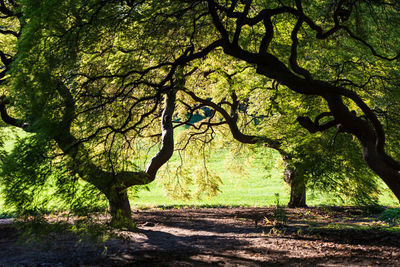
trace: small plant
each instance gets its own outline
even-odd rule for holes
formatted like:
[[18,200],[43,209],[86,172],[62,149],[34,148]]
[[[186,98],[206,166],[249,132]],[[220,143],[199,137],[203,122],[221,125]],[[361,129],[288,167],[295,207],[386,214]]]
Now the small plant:
[[298,235],[303,235],[303,228],[299,228],[296,233]]
[[379,220],[387,222],[391,226],[399,225],[400,223],[400,208],[389,208],[385,210],[378,216],[378,218]]
[[276,201],[276,208],[274,211],[274,220],[275,218],[274,226],[277,227],[281,227],[286,225],[288,219],[287,217],[285,208],[281,205],[280,204],[279,197],[279,193],[275,193]]
[[286,233],[286,229],[278,227],[274,226],[276,227],[271,228],[271,229],[268,234],[268,236],[281,236],[285,234]]

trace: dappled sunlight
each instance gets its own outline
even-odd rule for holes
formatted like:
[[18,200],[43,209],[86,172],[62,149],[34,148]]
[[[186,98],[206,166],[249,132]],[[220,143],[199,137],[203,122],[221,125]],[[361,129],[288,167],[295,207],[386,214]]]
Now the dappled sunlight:
[[[45,262],[51,264],[61,263],[66,266],[81,264],[95,265],[100,263],[109,266],[125,264],[153,264],[162,263],[167,266],[175,266],[181,264],[196,266],[200,264],[233,264],[253,266],[269,264],[290,265],[327,264],[331,265],[344,264],[354,265],[375,264],[395,265],[400,264],[400,229],[391,227],[378,219],[376,214],[365,214],[359,209],[349,207],[345,208],[313,208],[291,209],[284,208],[277,214],[277,208],[246,208],[158,209],[136,210],[133,216],[138,227],[138,232],[106,228],[105,223],[111,218],[100,214],[92,214],[92,220],[95,224],[87,227],[87,231],[101,229],[100,235],[107,235],[95,242],[85,237],[85,232],[59,231],[51,231],[48,236],[27,242],[18,243],[18,230],[10,222],[1,224],[0,264],[13,264],[27,262],[41,264]],[[47,216],[49,227],[57,221],[57,215]],[[79,222],[79,217],[72,216],[70,222]],[[5,257],[11,250],[15,252],[12,257]],[[60,221],[66,220],[61,213]],[[74,255],[72,260],[69,255]]]

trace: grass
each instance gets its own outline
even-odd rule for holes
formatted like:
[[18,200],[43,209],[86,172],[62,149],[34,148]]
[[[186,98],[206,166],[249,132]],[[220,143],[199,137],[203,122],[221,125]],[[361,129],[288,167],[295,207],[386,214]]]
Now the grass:
[[[150,206],[183,206],[187,205],[206,206],[267,206],[274,205],[276,197],[275,193],[279,193],[282,202],[287,203],[289,199],[288,188],[283,181],[281,170],[277,169],[269,170],[265,170],[263,166],[256,162],[252,162],[248,171],[248,175],[244,176],[230,171],[228,167],[224,164],[226,154],[219,152],[212,157],[208,167],[220,177],[223,183],[220,186],[220,193],[216,196],[212,198],[190,199],[191,200],[177,199],[172,199],[168,197],[167,192],[163,187],[163,177],[158,177],[154,182],[149,185],[149,191],[142,190],[138,194],[139,198],[133,199],[132,204],[137,207]],[[193,186],[192,191],[197,190]]]
[[[193,197],[190,199],[173,199],[169,197],[164,185],[168,178],[163,176],[163,171],[159,172],[156,180],[147,186],[149,191],[143,189],[138,192],[136,197],[131,198],[131,205],[136,208],[178,206],[197,206],[201,207],[218,206],[250,206],[255,207],[268,206],[272,206],[276,204],[276,198],[275,194],[279,194],[279,198],[281,205],[286,205],[289,200],[289,187],[284,182],[282,178],[283,172],[283,167],[278,164],[279,156],[276,152],[272,150],[262,155],[256,155],[254,159],[249,161],[246,165],[247,175],[235,171],[235,166],[229,165],[229,155],[225,149],[211,152],[211,157],[208,163],[208,168],[214,172],[221,178],[222,182],[219,187],[220,191],[216,196],[211,198],[203,197],[199,199]],[[349,205],[349,202],[339,202],[323,192],[308,192],[308,196],[307,202],[309,206],[330,205]],[[383,193],[380,198],[380,204],[387,206],[399,205],[386,185],[382,185],[382,189]],[[6,131],[8,140],[4,140],[6,150],[11,150],[15,141],[15,136],[24,134],[8,128],[4,128],[0,131]],[[172,168],[176,167],[178,158],[175,152],[170,164]],[[244,155],[242,161],[236,162],[236,167],[245,164],[246,158]],[[5,211],[2,199],[0,196],[0,213]],[[197,190],[196,185],[192,185],[188,188],[193,192]]]
[[[213,154],[207,166],[221,178],[220,192],[214,198],[188,199],[174,199],[169,197],[167,191],[163,185],[166,178],[158,175],[156,180],[147,186],[150,191],[144,190],[139,191],[136,198],[131,199],[132,206],[137,208],[160,207],[170,207],[193,206],[201,207],[224,206],[249,206],[253,207],[272,206],[276,205],[276,198],[275,194],[279,194],[279,200],[282,205],[286,205],[289,200],[289,186],[283,182],[283,167],[278,165],[279,155],[271,149],[269,164],[271,168],[265,168],[261,160],[257,159],[250,162],[248,169],[248,175],[244,176],[231,171],[229,166],[225,165],[227,155],[226,151],[220,151]],[[311,206],[332,205],[341,206],[353,204],[348,200],[339,200],[324,192],[311,192],[307,191],[307,204]],[[398,206],[399,204],[389,189],[382,183],[382,193],[379,200],[379,204],[385,206]],[[195,191],[195,186],[192,186],[190,190]]]

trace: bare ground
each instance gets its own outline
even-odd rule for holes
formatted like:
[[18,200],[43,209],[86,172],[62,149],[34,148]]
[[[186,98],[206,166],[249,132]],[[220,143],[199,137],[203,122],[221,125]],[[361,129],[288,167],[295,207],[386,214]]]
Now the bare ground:
[[139,227],[139,233],[124,231],[118,234],[123,238],[112,238],[101,244],[94,244],[88,240],[80,242],[72,234],[50,233],[39,242],[24,242],[19,236],[17,229],[7,220],[0,222],[0,266],[120,266],[124,265],[143,266],[202,266],[206,265],[239,266],[400,266],[400,234],[392,231],[383,231],[380,223],[374,218],[363,216],[359,210],[351,208],[324,209],[320,208],[300,209],[286,209],[287,223],[283,224],[279,222],[273,208],[215,208],[211,209],[180,209],[135,211],[134,216]]

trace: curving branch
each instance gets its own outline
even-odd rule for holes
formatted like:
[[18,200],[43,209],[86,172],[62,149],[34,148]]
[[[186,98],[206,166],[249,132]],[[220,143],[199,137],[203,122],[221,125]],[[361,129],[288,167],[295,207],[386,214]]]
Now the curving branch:
[[328,116],[332,116],[332,112],[324,112],[317,116],[313,122],[309,117],[300,116],[296,118],[300,125],[304,127],[306,129],[311,133],[321,132],[331,128],[339,125],[337,121],[334,119],[328,122],[322,124],[321,125],[319,121],[323,118]]
[[399,59],[400,57],[400,52],[398,52],[395,56],[391,57],[385,56],[378,53],[374,47],[374,46],[369,43],[363,39],[354,34],[349,28],[344,26],[340,26],[340,28],[344,30],[351,38],[361,43],[368,48],[375,57],[388,61],[394,61]]
[[291,67],[294,72],[301,75],[308,80],[312,79],[310,72],[303,68],[298,65],[297,58],[297,54],[298,40],[297,36],[303,22],[303,18],[301,17],[300,17],[297,22],[291,34],[292,45],[291,48],[291,53],[289,58],[289,62]]
[[259,49],[259,53],[262,54],[267,53],[269,46],[274,36],[274,30],[273,25],[271,19],[271,17],[267,16],[266,16],[263,21],[263,22],[265,29],[265,33],[260,43]]
[[236,21],[236,27],[232,43],[236,45],[238,45],[239,39],[241,32],[242,28],[244,25],[245,20],[249,12],[253,0],[246,0],[245,6],[243,11],[241,12],[239,17]]
[[158,152],[150,161],[147,166],[145,171],[148,175],[150,180],[154,179],[159,168],[170,159],[173,153],[174,149],[174,143],[173,132],[174,130],[172,122],[174,110],[175,110],[176,92],[175,90],[172,90],[167,93],[165,100],[165,106],[162,115],[161,123],[162,127],[162,135],[161,148]]
[[6,54],[2,51],[0,51],[0,59],[2,63],[3,63],[7,70],[8,70],[9,67],[13,60],[11,56]]
[[223,40],[229,42],[229,35],[227,30],[222,23],[217,11],[217,4],[212,0],[208,0],[209,11],[213,21],[214,25],[221,35]]
[[[14,12],[9,8],[7,6],[4,0],[0,0],[0,12],[6,16],[7,17],[9,17],[14,16]],[[6,2],[10,2],[14,7],[15,5],[14,1],[8,1]]]
[[26,125],[22,120],[16,119],[10,116],[7,111],[6,107],[10,102],[4,95],[0,97],[0,114],[1,118],[6,124],[20,128],[25,128]]
[[210,100],[201,98],[191,91],[185,90],[183,91],[190,96],[195,101],[203,104],[212,108],[216,111],[222,115],[228,125],[232,135],[236,140],[242,143],[249,144],[254,144],[258,143],[263,144],[280,152],[283,156],[288,154],[281,149],[281,145],[280,141],[271,139],[265,136],[248,135],[241,132],[237,124],[237,116],[235,108],[235,103],[231,106],[233,106],[231,110],[231,115],[223,108],[219,105]]

